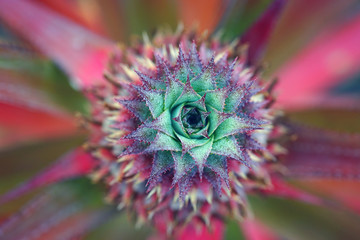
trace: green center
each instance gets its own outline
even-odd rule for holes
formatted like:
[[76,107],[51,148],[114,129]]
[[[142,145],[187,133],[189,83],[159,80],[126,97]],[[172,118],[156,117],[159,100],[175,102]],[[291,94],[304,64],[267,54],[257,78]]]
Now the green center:
[[194,108],[193,108],[184,115],[186,116],[183,116],[183,120],[185,127],[193,128],[194,129],[203,127],[203,124],[201,115],[198,109]]
[[175,133],[187,138],[200,139],[204,138],[204,136],[207,136],[208,126],[209,128],[209,122],[207,118],[209,113],[208,113],[197,107],[193,106],[194,104],[191,103],[187,104],[184,103],[177,106],[171,111],[172,125],[173,129]]

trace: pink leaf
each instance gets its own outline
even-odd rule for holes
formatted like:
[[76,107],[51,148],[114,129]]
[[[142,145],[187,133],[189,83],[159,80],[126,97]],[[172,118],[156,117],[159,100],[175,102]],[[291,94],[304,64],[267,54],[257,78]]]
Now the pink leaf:
[[49,10],[36,2],[24,0],[13,0],[11,1],[0,1],[0,17],[6,22],[15,30],[45,54],[56,61],[73,78],[74,84],[79,88],[85,88],[102,81],[102,75],[108,56],[113,44],[109,41],[87,30],[56,13]]
[[358,63],[360,59],[360,50],[359,46],[360,38],[360,16],[356,16],[344,24],[336,27],[330,31],[321,35],[317,38],[296,56],[281,68],[277,74],[280,80],[277,89],[279,93],[277,103],[284,107],[295,109],[306,108],[315,104],[319,105],[318,101],[324,99],[324,95],[326,91],[351,75],[358,71]]
[[21,184],[14,189],[0,197],[0,205],[17,198],[37,188],[45,186],[54,183],[67,179],[88,174],[92,170],[94,166],[95,162],[92,157],[81,149],[78,149],[67,154],[62,157],[52,165],[31,179]]
[[263,190],[262,193],[263,193],[273,196],[279,197],[296,200],[298,201],[305,202],[316,205],[324,205],[324,201],[320,198],[309,193],[305,192],[290,185],[285,182],[278,177],[272,176],[271,180],[272,186],[272,188],[267,190]]

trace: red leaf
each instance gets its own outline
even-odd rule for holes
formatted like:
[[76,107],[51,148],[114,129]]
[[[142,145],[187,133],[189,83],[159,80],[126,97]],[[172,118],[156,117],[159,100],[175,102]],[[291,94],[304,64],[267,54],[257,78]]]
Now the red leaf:
[[263,14],[247,31],[243,36],[241,40],[242,43],[249,43],[249,51],[248,56],[249,54],[248,60],[250,64],[257,64],[262,58],[269,40],[271,34],[276,24],[276,23],[280,16],[285,5],[286,0],[274,0],[268,8]]
[[102,81],[102,75],[108,56],[113,44],[107,40],[79,26],[60,15],[48,9],[33,1],[21,0],[14,0],[10,1],[0,1],[0,17],[26,39],[45,54],[56,61],[73,79],[75,85],[80,88],[85,88]]
[[247,218],[241,223],[241,227],[243,230],[244,235],[247,240],[275,240],[280,238],[275,235],[270,229],[266,227],[261,223],[253,219]]
[[211,230],[205,227],[203,223],[196,223],[194,222],[189,224],[180,232],[176,238],[176,239],[183,240],[222,240],[224,235],[224,224],[221,220],[213,218],[212,220],[211,218]]
[[34,141],[42,139],[48,139],[62,137],[72,135],[76,132],[76,128],[73,119],[65,115],[56,115],[31,109],[24,108],[3,103],[0,102],[0,133],[1,137],[0,142],[0,148],[2,148],[23,142]]
[[29,141],[35,141],[40,139],[49,138],[61,137],[74,134],[76,132],[76,128],[74,118],[60,109],[57,105],[53,104],[49,97],[44,93],[29,86],[17,79],[10,77],[6,72],[0,71],[1,76],[0,79],[0,130],[0,148],[14,144]]
[[52,165],[31,179],[21,184],[14,189],[0,197],[0,205],[19,197],[37,188],[45,186],[54,183],[67,179],[88,174],[93,168],[95,163],[92,157],[81,149],[78,149],[74,151],[67,154],[62,157]]
[[358,69],[358,63],[360,59],[360,50],[359,46],[360,38],[360,16],[356,16],[349,21],[342,25],[338,26],[317,38],[296,56],[280,69],[277,74],[280,80],[277,89],[279,93],[277,103],[284,107],[295,109],[305,108],[316,104],[323,99],[326,91],[344,79],[354,74]]

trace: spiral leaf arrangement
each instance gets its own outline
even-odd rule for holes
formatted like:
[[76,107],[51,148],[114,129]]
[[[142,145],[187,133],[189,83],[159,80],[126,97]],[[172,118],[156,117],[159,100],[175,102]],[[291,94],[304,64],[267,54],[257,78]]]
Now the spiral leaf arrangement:
[[[156,61],[157,67],[152,76],[137,72],[142,82],[142,86],[132,86],[140,97],[135,100],[117,100],[143,122],[136,130],[124,137],[128,139],[133,139],[134,143],[121,156],[139,152],[139,144],[142,152],[154,154],[154,159],[151,173],[148,183],[150,191],[160,180],[162,175],[173,168],[173,178],[172,185],[178,184],[181,199],[184,199],[194,177],[198,174],[201,180],[203,175],[219,193],[222,179],[228,186],[227,159],[230,158],[239,161],[249,167],[252,163],[247,154],[247,147],[253,149],[262,149],[249,134],[256,129],[260,129],[266,122],[253,117],[243,109],[247,107],[249,100],[256,92],[252,87],[252,82],[240,83],[238,77],[232,77],[232,73],[237,64],[236,60],[227,66],[216,67],[213,56],[206,65],[202,62],[196,49],[196,44],[192,43],[190,52],[186,55],[180,46],[176,64],[172,65],[156,54]],[[238,143],[246,139],[250,146],[245,146]]]
[[198,36],[184,33],[170,35],[158,33],[151,42],[147,36],[141,41],[130,48],[120,48],[114,52],[105,76],[111,84],[95,89],[93,93],[95,101],[93,112],[93,133],[87,147],[99,161],[98,168],[94,171],[93,178],[105,182],[109,187],[108,200],[117,203],[119,208],[125,208],[135,212],[139,224],[150,220],[159,227],[164,220],[168,232],[194,218],[201,218],[200,224],[209,224],[212,218],[230,214],[240,219],[246,215],[246,190],[267,185],[268,179],[264,163],[275,158],[268,142],[270,132],[274,129],[271,111],[268,107],[272,97],[263,88],[255,69],[246,65],[246,57],[240,45],[223,45],[216,39],[202,39]]

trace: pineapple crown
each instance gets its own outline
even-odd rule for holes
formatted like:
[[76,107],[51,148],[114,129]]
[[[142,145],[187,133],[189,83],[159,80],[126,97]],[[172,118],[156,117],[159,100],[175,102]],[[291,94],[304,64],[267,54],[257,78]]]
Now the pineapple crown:
[[271,93],[272,85],[265,89],[256,68],[247,65],[247,52],[239,39],[229,44],[220,42],[218,38],[180,30],[174,33],[159,30],[151,39],[145,34],[142,40],[134,41],[130,47],[121,46],[115,49],[105,73],[108,84],[96,87],[91,93],[94,100],[91,120],[89,125],[91,134],[86,146],[98,161],[98,165],[91,175],[93,180],[102,182],[108,187],[107,200],[116,204],[120,210],[124,208],[136,217],[138,226],[149,221],[159,229],[165,230],[168,234],[190,222],[210,226],[210,222],[230,215],[240,220],[250,214],[247,207],[247,192],[267,188],[270,182],[269,163],[276,163],[276,157],[280,148],[276,133],[282,134],[276,120],[276,112],[269,107],[273,101]]
[[180,196],[183,200],[195,181],[202,181],[203,177],[212,184],[215,190],[220,194],[223,182],[229,188],[228,161],[235,160],[250,168],[255,163],[249,156],[250,151],[265,149],[253,134],[256,130],[264,128],[267,123],[260,109],[266,104],[254,72],[246,67],[244,59],[228,61],[226,51],[222,54],[209,52],[203,49],[197,50],[195,42],[180,45],[178,49],[172,48],[154,53],[155,66],[150,68],[139,66],[136,72],[139,78],[133,83],[122,87],[127,89],[127,96],[115,96],[116,101],[134,115],[137,120],[133,120],[135,127],[121,139],[132,143],[120,154],[120,158],[130,155],[144,154],[153,156],[151,172],[147,181],[147,191],[151,190],[166,177],[172,178],[172,187],[178,186]]

